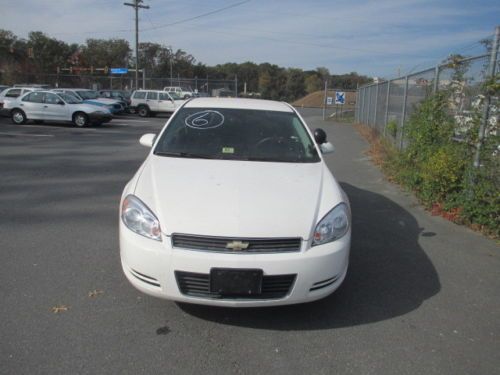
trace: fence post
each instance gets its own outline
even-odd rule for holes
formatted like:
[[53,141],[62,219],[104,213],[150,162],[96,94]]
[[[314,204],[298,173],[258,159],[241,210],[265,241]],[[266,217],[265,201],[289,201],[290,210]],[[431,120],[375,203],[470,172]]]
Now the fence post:
[[146,70],[144,67],[142,70],[142,81],[143,81],[142,83],[143,89],[146,89]]
[[[489,113],[491,101],[491,96],[487,91],[485,94],[485,98],[482,117],[478,134],[478,139],[475,152],[473,165],[476,169],[480,167],[480,154],[485,135],[487,125],[489,118]],[[487,79],[495,77],[495,72],[497,63],[497,59],[498,47],[500,35],[500,26],[496,26],[494,41],[492,47],[490,61],[488,69]]]
[[367,124],[367,119],[368,117],[366,113],[367,111],[366,112],[367,103],[368,91],[367,87],[364,88],[363,101],[363,123],[366,124]]
[[362,87],[359,91],[359,102],[358,106],[359,110],[358,121],[359,123],[363,123],[363,112],[362,114],[363,106],[363,98],[364,90]]
[[368,87],[367,90],[368,101],[366,121],[367,125],[371,126],[370,125],[370,118],[371,100],[371,87]]
[[326,118],[326,112],[327,94],[327,87],[328,83],[326,79],[325,82],[324,90],[323,107],[323,111],[322,116],[324,122]]
[[383,132],[384,138],[386,135],[386,129],[388,121],[388,113],[389,107],[390,91],[391,81],[389,80],[387,84],[388,84],[387,88],[386,101],[385,107],[384,124],[384,128]]
[[433,89],[433,94],[436,94],[439,86],[438,87],[439,81],[439,75],[440,67],[438,63],[435,68],[435,73]]
[[379,88],[379,84],[378,82],[376,86],[375,101],[374,118],[374,125],[376,129],[377,127],[377,112],[378,100]]
[[400,125],[400,139],[399,150],[401,151],[403,147],[404,137],[404,125],[406,114],[407,97],[408,85],[408,76],[405,77],[405,82],[404,91],[402,111]]

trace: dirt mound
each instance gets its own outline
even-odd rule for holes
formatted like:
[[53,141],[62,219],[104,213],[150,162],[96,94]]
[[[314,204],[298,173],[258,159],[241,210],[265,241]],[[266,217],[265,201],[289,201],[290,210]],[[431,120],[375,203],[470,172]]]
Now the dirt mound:
[[292,103],[292,105],[300,107],[322,107],[323,105],[324,95],[324,91],[316,91],[300,99],[299,99]]

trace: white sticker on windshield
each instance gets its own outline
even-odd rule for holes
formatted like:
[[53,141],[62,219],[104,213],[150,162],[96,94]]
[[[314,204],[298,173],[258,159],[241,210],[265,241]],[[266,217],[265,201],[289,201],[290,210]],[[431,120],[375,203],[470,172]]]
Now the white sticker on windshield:
[[216,128],[220,126],[224,123],[224,116],[220,112],[212,110],[205,110],[192,114],[185,119],[185,124],[189,127],[195,129],[199,129],[203,130]]

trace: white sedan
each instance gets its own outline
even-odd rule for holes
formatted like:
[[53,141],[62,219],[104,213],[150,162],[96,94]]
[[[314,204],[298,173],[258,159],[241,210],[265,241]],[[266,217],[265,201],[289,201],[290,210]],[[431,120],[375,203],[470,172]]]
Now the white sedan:
[[112,121],[112,114],[105,108],[99,107],[89,104],[83,103],[74,97],[63,93],[56,93],[48,91],[34,91],[12,100],[5,99],[1,113],[11,117],[13,123],[20,126],[30,120],[37,122],[50,121],[58,121],[71,122],[78,127],[84,127],[90,124],[94,124],[98,125]]
[[286,103],[247,99],[196,98],[186,103],[176,111],[159,134],[145,134],[140,143],[153,149],[130,182],[126,185],[121,199],[119,227],[122,268],[129,281],[139,290],[150,295],[182,302],[236,307],[281,305],[307,302],[325,297],[338,288],[345,278],[348,266],[351,236],[351,213],[348,199],[324,162],[322,154],[334,151],[323,130],[318,129],[311,133],[296,110]]

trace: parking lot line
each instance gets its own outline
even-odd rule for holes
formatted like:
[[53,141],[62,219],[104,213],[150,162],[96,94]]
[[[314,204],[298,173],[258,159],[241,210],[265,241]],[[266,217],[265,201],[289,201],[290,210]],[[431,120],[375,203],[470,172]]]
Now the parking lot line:
[[12,136],[16,136],[39,137],[54,137],[54,135],[44,134],[37,134],[19,133],[6,133],[0,132],[0,135]]
[[128,119],[124,119],[120,118],[119,121],[133,122],[142,123],[148,123],[151,121],[145,120],[140,120]]

